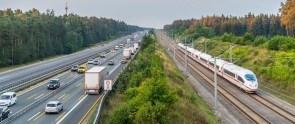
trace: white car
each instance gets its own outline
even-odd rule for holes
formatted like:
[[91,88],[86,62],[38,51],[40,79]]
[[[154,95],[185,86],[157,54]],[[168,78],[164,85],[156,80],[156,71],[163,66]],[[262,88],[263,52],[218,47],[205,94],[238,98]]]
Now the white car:
[[94,60],[93,62],[93,59],[89,59],[88,62],[88,64],[93,64]]
[[5,92],[7,93],[3,93],[0,97],[0,106],[10,106],[16,103],[17,99],[17,97],[15,92]]
[[46,114],[49,113],[58,113],[63,110],[63,106],[61,102],[57,101],[50,101],[46,104],[45,108],[45,112]]

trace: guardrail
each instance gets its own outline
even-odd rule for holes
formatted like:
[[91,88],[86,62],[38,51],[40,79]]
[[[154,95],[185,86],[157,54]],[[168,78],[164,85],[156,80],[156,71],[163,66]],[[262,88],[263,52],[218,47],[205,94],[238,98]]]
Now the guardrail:
[[[102,108],[106,100],[106,99],[111,91],[104,91],[107,92],[103,97],[99,104],[97,113],[96,114],[95,121],[94,119],[93,124],[98,124],[101,116]],[[126,65],[114,79],[112,80],[113,84],[112,86],[113,88],[116,87],[117,83],[118,85],[118,79],[121,74],[128,66],[131,61],[130,62],[126,64]],[[138,53],[140,49],[140,47],[135,54],[133,58],[135,58]]]
[[[79,76],[68,82],[63,85],[61,85],[61,87],[47,94],[36,101],[35,101],[22,109],[19,111],[18,111],[12,115],[1,122],[0,123],[1,124],[6,124],[8,123],[19,116],[26,112],[30,110],[34,107],[38,105],[48,99],[53,96],[57,93],[65,88],[69,85],[77,81],[83,77],[85,75],[79,75]],[[105,59],[107,60],[101,63],[104,64],[108,62],[108,60],[112,59],[113,58],[119,54],[121,53],[119,52],[118,51],[115,55],[107,59]]]

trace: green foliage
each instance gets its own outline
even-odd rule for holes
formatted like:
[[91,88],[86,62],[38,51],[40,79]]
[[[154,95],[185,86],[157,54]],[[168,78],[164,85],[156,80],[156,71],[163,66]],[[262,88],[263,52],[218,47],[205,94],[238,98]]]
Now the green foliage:
[[221,40],[224,42],[232,42],[234,38],[233,34],[224,33],[221,37]]
[[73,14],[61,16],[55,16],[53,11],[48,10],[44,13],[40,13],[36,8],[23,13],[21,10],[14,10],[8,9],[3,11],[0,10],[0,67],[5,67],[11,65],[15,65],[22,64],[56,55],[72,53],[96,43],[116,37],[123,34],[127,34],[139,29],[139,27],[127,25],[123,22],[111,19],[92,17],[83,17]]
[[271,50],[280,50],[285,51],[294,50],[295,48],[295,38],[289,37],[280,36],[276,36],[274,37],[269,41],[268,45],[268,49]]
[[157,55],[153,54],[155,49],[154,46],[155,39],[151,36],[146,36],[148,37],[144,37],[142,45],[142,52],[139,53],[134,61],[132,61],[128,67],[128,74],[125,70],[124,76],[120,76],[119,81],[121,86],[125,86],[121,90],[124,94],[124,103],[119,108],[115,109],[114,113],[111,119],[110,118],[110,123],[116,124],[119,123],[168,123],[169,119],[167,114],[170,107],[176,101],[175,93],[171,92],[167,83],[167,77],[164,71],[164,66],[161,58]]
[[261,37],[257,37],[254,41],[253,46],[258,46],[265,43],[267,40],[265,37],[259,36]]
[[246,34],[245,32],[245,36],[244,34],[241,45],[246,45],[247,44],[248,45],[253,43],[254,39],[254,37],[252,33],[247,32]]

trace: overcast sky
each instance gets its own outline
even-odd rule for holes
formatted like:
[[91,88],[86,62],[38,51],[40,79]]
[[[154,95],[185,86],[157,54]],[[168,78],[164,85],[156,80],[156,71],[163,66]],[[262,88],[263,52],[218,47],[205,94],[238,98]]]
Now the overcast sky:
[[219,15],[223,14],[228,15],[242,16],[250,12],[257,14],[264,13],[273,14],[277,14],[280,7],[280,3],[287,0],[0,0],[0,8],[1,10],[9,8],[16,9],[20,9],[26,11],[30,9],[35,8],[43,12],[47,9],[53,9],[56,15],[61,15],[65,13],[64,5],[67,1],[69,9],[68,12],[73,13],[83,16],[92,16],[112,18],[118,20],[122,20],[129,24],[136,25],[144,27],[163,28],[163,25],[172,23],[175,19],[182,19],[199,18],[203,15],[212,15],[214,14]]

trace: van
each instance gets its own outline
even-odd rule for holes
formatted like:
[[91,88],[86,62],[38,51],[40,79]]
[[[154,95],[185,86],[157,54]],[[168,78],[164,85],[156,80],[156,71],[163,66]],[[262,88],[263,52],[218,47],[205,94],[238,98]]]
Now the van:
[[10,106],[16,103],[17,99],[17,97],[15,92],[5,92],[7,93],[3,93],[0,97],[0,106]]

